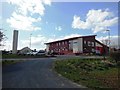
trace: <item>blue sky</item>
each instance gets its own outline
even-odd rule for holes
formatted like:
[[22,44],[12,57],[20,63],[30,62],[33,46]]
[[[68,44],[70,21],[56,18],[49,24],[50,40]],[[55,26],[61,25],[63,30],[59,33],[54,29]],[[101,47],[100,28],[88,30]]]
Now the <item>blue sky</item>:
[[30,39],[30,34],[32,34],[31,37],[31,44],[32,42],[31,48],[39,50],[40,49],[45,49],[45,47],[44,43],[56,40],[72,37],[84,35],[93,35],[93,34],[97,35],[96,39],[100,40],[104,40],[108,38],[108,33],[103,31],[109,28],[111,35],[111,40],[112,40],[111,44],[117,44],[118,28],[118,3],[116,2],[66,2],[50,2],[49,0],[45,0],[46,2],[39,0],[38,1],[37,3],[31,3],[34,1],[30,0],[29,2],[21,2],[25,0],[18,0],[18,2],[14,0],[9,0],[9,2],[1,2],[2,6],[2,16],[0,16],[2,19],[2,28],[8,39],[4,40],[5,46],[1,49],[11,50],[12,46],[12,33],[14,29],[20,30],[19,31],[19,38],[18,49],[20,49],[27,46],[29,47]]

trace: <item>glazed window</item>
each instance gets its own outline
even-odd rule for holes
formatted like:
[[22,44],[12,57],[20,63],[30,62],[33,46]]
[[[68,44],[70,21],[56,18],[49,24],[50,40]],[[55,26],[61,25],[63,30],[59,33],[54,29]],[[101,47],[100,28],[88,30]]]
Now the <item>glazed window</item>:
[[62,43],[64,46],[64,41]]
[[85,44],[88,42],[84,41],[84,45]]
[[91,42],[89,40],[88,42],[88,46],[91,46]]
[[94,47],[94,42],[92,42],[92,46]]
[[59,44],[60,46],[60,41]]

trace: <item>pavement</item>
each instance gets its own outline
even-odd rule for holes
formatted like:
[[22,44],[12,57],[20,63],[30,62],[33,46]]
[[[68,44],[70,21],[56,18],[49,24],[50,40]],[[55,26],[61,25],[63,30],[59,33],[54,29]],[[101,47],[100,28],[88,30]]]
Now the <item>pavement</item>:
[[[20,59],[23,60],[28,60],[26,61],[25,61],[18,63],[10,65],[3,66],[2,69],[2,88],[87,88],[85,87],[77,84],[61,76],[54,71],[53,72],[52,66],[53,62],[59,58],[60,59],[66,58],[61,56],[60,56],[58,57],[44,58],[28,59]],[[16,60],[21,60],[19,59],[13,59]],[[9,60],[11,60],[10,58]]]

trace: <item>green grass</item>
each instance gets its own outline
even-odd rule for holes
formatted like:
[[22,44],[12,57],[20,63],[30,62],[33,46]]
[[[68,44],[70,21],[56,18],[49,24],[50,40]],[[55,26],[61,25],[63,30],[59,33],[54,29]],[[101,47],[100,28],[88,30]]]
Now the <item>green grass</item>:
[[56,61],[54,64],[54,69],[59,73],[65,77],[79,84],[81,84],[93,89],[110,88],[117,88],[118,86],[118,69],[115,63],[111,64],[104,62],[100,61],[102,60],[96,59],[70,59],[68,60]]
[[6,58],[4,59],[9,58],[44,58],[49,56],[43,55],[35,55],[37,56],[29,55],[23,55],[11,54],[3,54],[2,57],[3,59]]
[[5,65],[14,64],[19,62],[23,62],[25,60],[6,60],[2,61],[2,63],[3,67]]

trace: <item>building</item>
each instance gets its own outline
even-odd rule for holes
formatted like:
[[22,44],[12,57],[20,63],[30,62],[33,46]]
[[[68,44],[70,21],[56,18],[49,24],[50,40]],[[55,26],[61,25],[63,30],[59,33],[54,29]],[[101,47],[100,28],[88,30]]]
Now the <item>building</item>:
[[19,49],[19,54],[25,54],[29,52],[33,52],[32,51],[29,47],[26,47],[22,48],[20,51]]
[[[51,53],[60,54],[76,54],[91,53],[96,53],[96,49],[101,53],[99,54],[103,54],[105,51],[103,49],[105,46],[105,45],[96,40],[95,37],[97,35],[91,35],[89,36],[85,36],[75,37],[67,39],[55,41],[53,42],[45,43],[46,45],[46,51]],[[104,51],[99,51],[102,50]],[[100,49],[101,47],[102,49]]]
[[17,53],[17,49],[18,41],[18,30],[14,30],[13,37],[13,42],[12,53],[15,54]]
[[105,45],[97,40],[96,41],[96,54],[108,54],[109,50],[109,47]]

